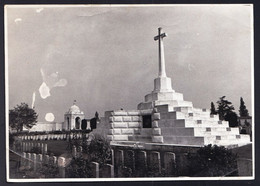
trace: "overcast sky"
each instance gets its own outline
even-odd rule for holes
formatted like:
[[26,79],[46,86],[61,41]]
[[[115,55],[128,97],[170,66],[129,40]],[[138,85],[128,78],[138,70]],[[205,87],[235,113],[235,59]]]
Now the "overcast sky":
[[144,96],[153,90],[153,81],[158,75],[158,43],[152,39],[158,32],[157,28],[161,26],[168,35],[164,40],[165,51],[166,71],[168,77],[172,78],[172,86],[175,91],[184,94],[184,99],[193,102],[194,107],[203,108],[210,108],[210,101],[216,102],[220,97],[225,95],[228,100],[232,102],[238,114],[240,100],[242,96],[251,115],[252,102],[251,89],[251,61],[252,43],[251,39],[252,29],[252,6],[238,5],[226,5],[192,6],[186,5],[184,6],[142,7],[115,7],[81,6],[73,7],[65,6],[61,7],[53,6],[7,6],[6,11],[7,40],[9,77],[9,107],[12,108],[16,105],[25,102],[31,106],[33,101],[36,110],[39,114],[39,121],[44,121],[46,113],[53,113],[57,122],[63,121],[64,114],[76,100],[78,105],[87,118],[92,118],[97,110],[102,117],[105,111],[123,108],[128,109],[136,109],[138,103],[144,101]]

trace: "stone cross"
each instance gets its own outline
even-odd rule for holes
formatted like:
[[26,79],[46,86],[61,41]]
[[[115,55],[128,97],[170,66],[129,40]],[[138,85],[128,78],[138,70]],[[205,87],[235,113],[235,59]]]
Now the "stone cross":
[[163,38],[167,36],[167,34],[166,33],[162,33],[162,29],[160,26],[158,29],[158,35],[154,37],[155,42],[156,41],[158,40],[159,48],[159,77],[166,77],[165,64],[164,53]]

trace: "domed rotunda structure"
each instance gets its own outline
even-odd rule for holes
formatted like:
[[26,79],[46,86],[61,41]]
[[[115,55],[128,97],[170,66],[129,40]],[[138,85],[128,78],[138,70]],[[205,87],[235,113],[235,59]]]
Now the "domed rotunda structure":
[[84,113],[85,112],[80,111],[80,108],[76,105],[76,101],[75,100],[73,104],[70,108],[64,115],[64,124],[63,129],[66,130],[72,130],[76,129],[77,130],[81,130],[81,121],[85,118]]

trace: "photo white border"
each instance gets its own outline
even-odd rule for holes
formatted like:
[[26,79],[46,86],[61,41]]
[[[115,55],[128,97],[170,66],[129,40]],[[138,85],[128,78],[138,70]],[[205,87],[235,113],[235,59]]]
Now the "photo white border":
[[[79,4],[75,5],[71,4],[62,5],[56,4],[41,4],[25,5],[21,4],[11,5],[5,5],[4,10],[4,20],[5,24],[4,27],[5,35],[4,33],[5,45],[5,92],[6,126],[6,181],[9,182],[89,182],[122,181],[178,181],[211,180],[255,180],[255,122],[254,83],[254,23],[253,4],[244,3],[246,4],[132,4],[98,4],[94,5],[90,4]],[[251,6],[251,62],[251,93],[252,125],[252,172],[252,176],[230,177],[164,177],[150,178],[146,177],[142,178],[50,178],[18,179],[10,178],[9,171],[10,171],[9,162],[9,121],[9,99],[8,62],[8,39],[7,35],[8,31],[7,24],[7,8],[23,8],[23,6],[26,8],[40,8],[51,7],[55,8],[62,7],[152,7],[191,6]]]

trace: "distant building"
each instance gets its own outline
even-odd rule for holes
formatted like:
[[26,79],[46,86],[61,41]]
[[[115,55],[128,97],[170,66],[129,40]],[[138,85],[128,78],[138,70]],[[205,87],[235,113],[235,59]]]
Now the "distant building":
[[243,134],[250,134],[251,137],[252,133],[252,117],[250,116],[246,116],[248,117],[239,117],[238,120],[239,125],[240,129],[240,133]]

